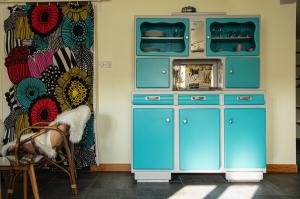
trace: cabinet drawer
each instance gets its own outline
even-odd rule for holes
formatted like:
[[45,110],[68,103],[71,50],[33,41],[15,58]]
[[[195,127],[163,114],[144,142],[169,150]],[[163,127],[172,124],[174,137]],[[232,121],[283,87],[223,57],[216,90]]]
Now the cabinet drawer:
[[224,104],[227,105],[264,105],[265,103],[265,101],[264,94],[227,94],[229,95],[225,95],[224,100]]
[[134,94],[133,97],[133,105],[173,105],[174,103],[174,98],[172,94]]
[[205,95],[198,94],[193,94],[195,95],[189,94],[183,94],[178,96],[178,104],[181,105],[219,105],[219,95],[215,94],[203,94]]

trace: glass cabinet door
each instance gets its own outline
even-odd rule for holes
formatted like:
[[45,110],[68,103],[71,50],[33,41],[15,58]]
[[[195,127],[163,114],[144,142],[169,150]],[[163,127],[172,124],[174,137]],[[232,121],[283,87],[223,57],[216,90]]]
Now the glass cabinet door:
[[137,56],[189,56],[189,19],[185,18],[136,18],[136,52]]
[[253,18],[208,18],[206,22],[206,30],[207,38],[206,47],[208,56],[259,56],[259,17]]

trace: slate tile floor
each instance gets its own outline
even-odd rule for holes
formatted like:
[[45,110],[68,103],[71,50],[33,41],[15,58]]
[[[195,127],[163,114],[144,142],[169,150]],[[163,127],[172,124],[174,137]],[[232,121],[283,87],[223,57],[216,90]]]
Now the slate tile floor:
[[[80,192],[78,196],[73,196],[69,187],[68,181],[65,174],[57,171],[38,171],[37,174],[39,188],[41,199],[75,199],[79,198],[90,199],[133,199],[137,198],[142,199],[158,199],[162,198],[177,199],[199,199],[203,198],[208,199],[218,198],[225,199],[293,199],[300,198],[300,174],[266,174],[263,181],[259,183],[229,183],[224,180],[224,176],[220,174],[183,174],[173,175],[173,180],[169,183],[141,183],[137,184],[133,179],[132,175],[128,173],[91,173],[87,171],[79,171],[78,181],[78,185]],[[14,198],[22,198],[22,192],[21,181],[16,182],[16,193]]]

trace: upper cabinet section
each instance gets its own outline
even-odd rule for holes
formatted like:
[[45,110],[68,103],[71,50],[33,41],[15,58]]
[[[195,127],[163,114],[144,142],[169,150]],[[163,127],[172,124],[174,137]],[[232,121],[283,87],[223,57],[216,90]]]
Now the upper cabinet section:
[[207,34],[206,50],[207,56],[259,56],[259,31],[260,33],[259,24],[259,17],[254,17],[250,18],[207,18],[206,25],[206,36]]
[[185,18],[136,18],[136,55],[139,56],[189,56],[189,19]]

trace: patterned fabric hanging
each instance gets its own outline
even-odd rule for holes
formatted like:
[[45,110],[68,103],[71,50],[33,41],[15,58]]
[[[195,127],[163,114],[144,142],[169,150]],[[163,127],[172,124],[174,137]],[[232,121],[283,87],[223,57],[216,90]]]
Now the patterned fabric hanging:
[[[53,121],[61,111],[59,104],[54,98],[47,96],[46,97],[42,97],[35,100],[32,104],[29,110],[29,117],[30,125],[34,125],[37,123],[42,122],[46,122],[48,123]],[[45,126],[48,124],[42,124],[38,126]]]
[[90,149],[91,147],[95,145],[95,139],[93,130],[94,128],[94,116],[91,116],[91,117],[87,123],[84,133],[82,137],[82,139],[80,143],[82,147],[86,149]]
[[13,49],[12,50],[9,54],[7,58],[5,60],[5,65],[7,69],[8,73],[8,75],[12,83],[17,84],[22,80],[30,76],[30,73],[29,68],[27,62],[27,58],[29,55],[29,51],[30,53],[28,46],[23,46],[21,47],[17,47]]
[[61,70],[65,72],[69,71],[69,70],[75,66],[77,66],[77,64],[75,60],[73,52],[67,47],[66,48],[62,48],[57,51],[54,55],[53,60],[53,64],[60,67]]
[[[94,55],[92,49],[94,42],[94,11],[92,5],[87,2],[60,2],[59,4],[53,3],[48,3],[34,4],[30,3],[19,4],[8,8],[10,11],[10,16],[4,21],[5,41],[5,50],[7,54],[5,62],[9,79],[13,84],[5,94],[5,98],[10,109],[10,114],[5,120],[5,135],[4,142],[13,141],[20,132],[29,125],[33,125],[39,122],[50,122],[54,120],[61,111],[72,109],[84,104],[89,106],[93,111],[93,102]],[[77,167],[85,167],[95,164],[95,149],[94,116],[88,122],[84,131],[81,142],[75,146],[76,152],[76,163]]]
[[32,102],[39,97],[46,94],[46,87],[44,83],[40,80],[35,78],[27,78],[23,80],[17,85],[16,92],[16,97],[19,103],[25,108],[29,108]]
[[53,60],[54,50],[52,49],[46,49],[43,51],[39,51],[35,53],[34,54],[34,55],[29,57],[28,60],[28,66],[32,77],[40,78],[43,71],[45,71],[48,67],[49,66],[53,64]]
[[5,93],[6,100],[11,111],[17,109],[21,107],[16,98],[16,86],[14,85],[8,90],[9,91]]
[[15,128],[16,124],[17,116],[24,114],[27,114],[27,110],[25,109],[19,108],[21,109],[12,110],[8,116],[5,120],[4,123],[6,131],[5,130],[4,139],[3,141],[4,143],[5,144],[14,140],[16,136],[15,133]]
[[33,31],[41,36],[45,36],[48,35],[56,30],[60,23],[62,18],[60,9],[56,4],[52,3],[48,4],[38,4],[32,7],[29,12],[30,20],[30,24]]
[[51,65],[44,71],[43,71],[41,80],[43,81],[46,86],[47,90],[47,94],[51,96],[56,96],[55,89],[57,85],[57,81],[64,72],[57,66]]
[[91,87],[92,79],[88,76],[86,72],[79,69],[81,68],[78,67],[74,67],[64,74],[58,79],[58,84],[56,87],[55,91],[57,95],[57,99],[59,102],[63,111],[67,110],[68,109],[72,109],[84,104],[89,105],[91,108],[92,102],[92,92]]
[[62,37],[65,44],[67,46],[72,50],[76,48],[78,45],[82,45],[87,48],[89,49],[92,47],[94,40],[94,29],[93,20],[91,16],[89,15],[85,21],[80,20],[78,21],[73,21],[68,18],[65,18],[62,25]]
[[89,4],[80,4],[77,2],[69,2],[71,3],[67,3],[62,7],[62,11],[65,16],[72,20],[76,21],[76,22],[80,20],[86,20],[90,11],[91,11],[92,6]]
[[74,51],[74,53],[75,59],[77,63],[80,68],[88,73],[88,75],[92,77],[93,75],[93,67],[90,66],[93,66],[93,54],[90,50],[83,47],[84,46],[78,46]]

